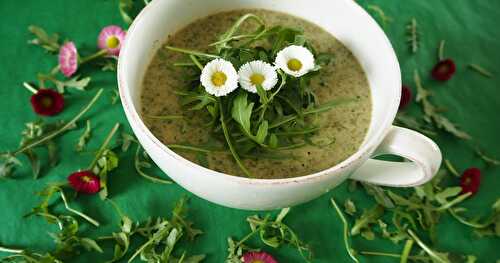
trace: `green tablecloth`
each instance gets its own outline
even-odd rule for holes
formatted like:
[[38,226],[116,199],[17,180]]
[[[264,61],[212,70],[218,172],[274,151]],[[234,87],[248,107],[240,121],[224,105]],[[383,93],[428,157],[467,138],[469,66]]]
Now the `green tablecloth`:
[[[490,80],[465,68],[468,63],[478,63],[498,74],[500,65],[500,32],[498,25],[500,14],[500,2],[484,0],[473,1],[457,0],[423,1],[366,0],[360,1],[362,5],[377,4],[394,20],[385,28],[399,56],[405,82],[413,86],[412,71],[417,68],[422,71],[426,84],[436,93],[435,102],[447,107],[449,117],[472,135],[477,143],[492,155],[500,156],[499,140],[500,128],[499,117],[500,104],[499,75]],[[22,81],[34,81],[37,72],[46,72],[57,62],[39,48],[25,44],[31,36],[27,30],[29,24],[41,25],[49,31],[60,33],[63,38],[75,40],[82,53],[94,52],[97,35],[102,27],[111,24],[123,24],[119,14],[117,0],[98,1],[82,0],[21,1],[1,0],[0,5],[0,61],[1,65],[0,76],[0,151],[17,148],[23,123],[37,119],[29,103],[29,92],[22,87]],[[16,172],[16,179],[0,180],[0,245],[41,250],[51,249],[53,244],[47,232],[56,232],[56,226],[47,224],[42,218],[22,218],[39,200],[33,193],[43,188],[46,183],[65,179],[69,173],[87,165],[92,157],[91,153],[76,154],[73,147],[82,130],[69,132],[57,141],[62,151],[60,164],[52,169],[42,168],[43,176],[38,180],[33,180],[27,164]],[[349,197],[361,208],[371,207],[373,200],[362,191],[351,193],[347,192],[347,184],[343,184],[323,197],[292,209],[286,220],[315,251],[315,262],[350,262],[342,243],[342,224],[327,200],[334,195],[340,202]],[[121,166],[110,175],[110,195],[133,220],[143,220],[151,216],[168,216],[175,201],[184,195],[192,195],[177,185],[161,185],[150,183],[137,175],[132,165],[133,157],[131,152],[121,156]],[[249,230],[245,218],[253,213],[218,206],[193,196],[189,204],[191,217],[206,233],[189,248],[191,253],[205,253],[209,256],[205,262],[222,262],[226,254],[228,236],[240,238]],[[92,118],[93,136],[87,149],[96,149],[116,120],[130,130],[120,105],[108,107],[112,91],[117,86],[114,73],[94,73],[89,93],[73,91],[67,97],[67,109],[55,119],[69,119],[101,87],[105,89],[105,95],[85,118]],[[475,239],[471,231],[446,215],[439,224],[437,249],[477,255],[480,262],[493,262],[500,258],[500,240],[493,238]],[[83,234],[92,236],[117,231],[117,215],[96,196],[81,196],[71,205],[102,221],[102,226],[96,229],[84,223]],[[478,194],[463,204],[474,213],[485,215],[500,192],[500,167],[484,170],[481,188]],[[459,142],[447,135],[443,135],[436,139],[446,157],[455,163],[460,171],[470,166],[485,167],[465,143]],[[447,40],[446,55],[454,58],[458,66],[457,75],[450,81],[441,85],[428,79],[427,73],[436,61],[436,46],[441,39]],[[417,18],[422,34],[421,48],[416,55],[411,55],[405,42],[405,26],[412,16]],[[352,245],[358,250],[378,250],[398,252],[402,249],[386,240],[368,241],[356,236]],[[282,262],[302,262],[296,252],[290,249],[269,250]],[[107,246],[103,255],[85,254],[77,261],[84,262],[92,261],[99,262],[111,257],[112,246]],[[399,262],[394,259],[361,257],[363,262]],[[410,110],[419,111],[415,103]]]

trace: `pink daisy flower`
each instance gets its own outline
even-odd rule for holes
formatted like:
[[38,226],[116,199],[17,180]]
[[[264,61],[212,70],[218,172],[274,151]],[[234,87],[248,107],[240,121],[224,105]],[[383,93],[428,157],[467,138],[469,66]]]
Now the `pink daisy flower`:
[[119,55],[122,43],[125,39],[126,35],[126,32],[122,30],[119,26],[112,25],[104,27],[101,31],[98,37],[98,46],[100,49],[107,50],[108,55],[115,56]]
[[99,177],[94,174],[93,172],[89,171],[80,171],[72,173],[68,178],[68,181],[71,187],[75,189],[78,193],[79,192],[87,194],[94,194],[100,191],[100,186],[101,188]]
[[265,252],[248,252],[244,254],[242,260],[245,263],[278,263],[271,255]]
[[78,53],[76,48],[74,42],[67,42],[62,46],[61,47],[59,53],[59,59],[58,57],[60,70],[66,77],[70,77],[77,71],[78,67]]

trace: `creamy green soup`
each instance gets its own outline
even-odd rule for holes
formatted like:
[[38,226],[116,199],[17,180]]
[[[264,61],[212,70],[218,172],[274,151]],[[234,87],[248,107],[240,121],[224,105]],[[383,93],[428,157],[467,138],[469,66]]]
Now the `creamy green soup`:
[[[320,103],[337,99],[352,98],[354,102],[342,105],[319,115],[315,121],[320,124],[320,129],[304,147],[280,151],[280,156],[245,156],[242,161],[254,178],[285,178],[303,176],[329,168],[339,163],[357,151],[364,139],[370,123],[371,113],[371,98],[368,81],[362,67],[350,51],[333,36],[318,26],[299,18],[287,14],[264,10],[237,10],[216,14],[197,20],[169,36],[165,44],[173,46],[210,52],[209,44],[216,41],[218,36],[226,31],[238,18],[247,13],[253,13],[261,17],[269,26],[280,25],[301,28],[316,50],[335,54],[335,60],[320,71],[320,75],[315,77],[310,85],[317,95]],[[154,56],[144,76],[141,98],[141,115],[146,124],[155,136],[166,145],[177,144],[206,145],[224,145],[222,141],[215,140],[206,126],[208,116],[187,111],[179,105],[178,96],[173,92],[189,84],[182,70],[172,64],[186,59],[183,55],[160,48]],[[173,149],[187,159],[214,170],[237,176],[244,176],[230,154],[226,152],[213,152],[202,154],[187,150]],[[184,115],[185,119],[175,119],[163,120],[149,117],[161,115]],[[252,23],[245,23],[241,30],[250,32],[256,28]]]

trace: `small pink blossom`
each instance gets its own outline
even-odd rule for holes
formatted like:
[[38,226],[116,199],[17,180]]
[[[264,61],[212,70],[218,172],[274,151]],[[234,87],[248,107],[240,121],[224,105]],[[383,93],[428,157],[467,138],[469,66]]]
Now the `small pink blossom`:
[[122,30],[119,26],[111,25],[110,26],[104,27],[101,31],[98,37],[98,46],[100,49],[107,50],[108,54],[112,56],[118,56],[123,42],[126,36],[126,32]]
[[76,48],[74,42],[66,42],[65,44],[61,46],[59,53],[59,59],[58,57],[60,70],[66,77],[70,77],[77,71],[78,67],[78,53]]
[[248,252],[244,254],[242,260],[245,263],[278,263],[271,255],[265,252]]

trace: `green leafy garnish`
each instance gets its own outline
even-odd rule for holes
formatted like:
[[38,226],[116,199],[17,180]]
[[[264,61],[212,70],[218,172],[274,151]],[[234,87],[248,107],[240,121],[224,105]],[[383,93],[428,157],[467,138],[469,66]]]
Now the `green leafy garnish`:
[[362,215],[358,218],[356,220],[352,228],[351,229],[350,234],[354,236],[360,234],[366,239],[373,240],[375,236],[371,228],[371,224],[376,224],[378,219],[383,215],[384,211],[384,207],[380,205],[375,205],[372,209],[364,211]]
[[[357,258],[355,257],[354,253],[355,253],[353,249],[351,248],[349,240],[349,228],[348,223],[339,207],[336,203],[334,199],[332,197],[331,202],[335,209],[343,224],[343,230],[344,244],[347,251],[352,260],[357,263],[359,262]],[[351,200],[347,200],[346,199],[346,204],[347,202]]]
[[43,217],[50,223],[54,223],[54,214],[50,212],[49,208],[55,204],[51,204],[50,202],[55,194],[59,193],[60,200],[62,200],[65,208],[70,212],[77,215],[97,227],[100,225],[99,222],[87,215],[70,207],[65,193],[63,187],[66,184],[62,183],[52,183],[45,188],[41,191],[37,193],[39,196],[43,197],[42,201],[37,206],[33,208],[31,212],[26,215],[25,217],[33,215],[38,215]]
[[392,17],[387,16],[381,7],[377,5],[369,5],[368,4],[367,9],[374,12],[381,21],[382,25],[384,28],[393,21]]
[[82,134],[79,138],[76,147],[75,145],[75,150],[78,152],[84,151],[83,150],[87,143],[90,138],[91,134],[91,123],[89,119],[88,121],[87,119],[85,128]]
[[43,48],[48,52],[53,53],[57,53],[59,50],[60,46],[59,39],[59,35],[55,33],[51,35],[49,35],[43,28],[33,25],[29,25],[28,30],[36,37],[33,39],[28,41],[29,44],[37,45]]
[[91,80],[91,77],[87,77],[81,78],[80,76],[76,76],[70,79],[66,80],[61,80],[57,79],[55,75],[58,72],[56,71],[49,74],[43,74],[39,73],[37,77],[40,84],[40,87],[44,88],[45,86],[45,82],[48,81],[52,82],[56,87],[59,93],[64,94],[67,88],[73,88],[77,90],[84,91],[85,89],[89,84]]
[[422,107],[424,115],[424,120],[429,123],[432,123],[437,128],[447,132],[454,136],[458,138],[468,140],[472,137],[467,133],[461,130],[453,123],[447,118],[442,115],[438,107],[431,103],[429,99],[433,94],[428,90],[423,87],[419,74],[416,69],[414,72],[414,80],[416,85],[417,91],[417,95],[416,100]]
[[[230,153],[244,175],[252,177],[249,171],[242,160],[250,156],[276,156],[275,152],[283,150],[301,147],[309,144],[319,147],[323,144],[314,144],[312,138],[320,128],[314,122],[318,114],[328,111],[335,107],[355,101],[351,99],[340,99],[319,104],[315,93],[311,88],[310,83],[314,77],[318,75],[322,66],[329,64],[332,60],[331,54],[317,52],[305,36],[302,29],[279,26],[267,27],[263,20],[254,14],[249,13],[242,16],[224,33],[219,36],[217,41],[209,45],[210,51],[199,51],[178,47],[166,46],[166,50],[185,54],[189,62],[178,62],[173,65],[186,71],[187,75],[194,77],[188,86],[176,92],[179,97],[180,104],[188,111],[196,111],[205,119],[214,138],[224,145],[226,151]],[[230,61],[236,68],[255,59],[270,62],[280,50],[291,45],[300,45],[309,49],[317,59],[317,67],[310,72],[298,78],[287,77],[285,73],[278,69],[279,80],[274,90],[267,91],[257,84],[257,94],[253,94],[243,90],[221,97],[215,97],[207,93],[198,80],[200,72],[207,63],[216,58],[221,58]],[[254,32],[240,32],[244,23],[253,23],[257,26]],[[190,145],[182,150],[193,150],[198,152],[205,147],[195,145]],[[174,146],[182,146],[178,142]]]
[[39,171],[38,167],[39,163],[33,150],[40,146],[45,146],[48,148],[49,156],[51,163],[55,165],[56,160],[55,149],[55,145],[52,140],[66,131],[74,128],[76,123],[94,104],[103,92],[101,88],[87,105],[82,108],[72,119],[67,122],[58,122],[51,124],[43,124],[40,122],[28,123],[26,129],[23,133],[23,139],[20,146],[17,150],[0,154],[0,177],[7,177],[11,175],[16,165],[21,164],[17,158],[17,155],[22,154],[26,154],[30,159],[32,164],[35,165],[33,171],[36,179]]
[[407,32],[408,36],[407,41],[409,43],[410,49],[412,53],[416,53],[418,51],[420,39],[420,34],[418,30],[418,26],[416,18],[412,18],[410,22],[407,26]]
[[247,218],[252,231],[243,238],[236,242],[232,238],[228,238],[228,255],[225,263],[241,263],[240,259],[242,254],[247,251],[254,251],[256,250],[249,247],[244,243],[248,240],[258,234],[260,241],[266,245],[274,248],[278,248],[283,245],[288,245],[296,248],[306,262],[310,262],[312,255],[310,248],[304,244],[304,242],[299,239],[297,235],[289,226],[282,222],[290,210],[289,207],[281,210],[274,220],[270,220],[270,215],[266,215],[263,219],[257,215],[251,216]]
[[132,262],[139,254],[142,261],[151,262],[182,262],[181,258],[186,262],[200,262],[204,259],[204,255],[197,255],[189,258],[185,258],[185,250],[179,258],[176,258],[173,254],[177,244],[183,236],[184,234],[191,235],[192,238],[202,233],[201,231],[192,227],[192,223],[185,219],[185,205],[186,199],[181,199],[176,205],[173,211],[171,219],[158,218],[154,221],[150,220],[143,225],[139,226],[133,231],[145,237],[148,240],[138,248],[133,255],[129,258],[128,262]]

